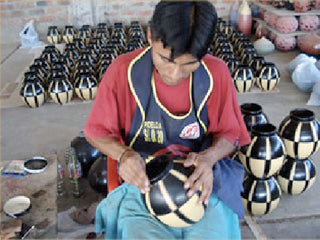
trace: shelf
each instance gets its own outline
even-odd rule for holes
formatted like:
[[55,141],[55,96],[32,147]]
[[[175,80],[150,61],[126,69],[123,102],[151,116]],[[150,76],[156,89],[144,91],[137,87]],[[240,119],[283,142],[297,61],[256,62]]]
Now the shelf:
[[301,13],[297,12],[293,11],[295,10],[280,9],[276,8],[271,5],[268,5],[257,2],[252,3],[257,6],[273,13],[279,16],[295,16],[312,15],[320,15],[320,10],[313,10]]
[[296,31],[292,33],[282,33],[275,29],[269,25],[263,20],[258,18],[254,18],[252,19],[260,23],[269,30],[276,34],[278,36],[285,36],[287,37],[300,36],[312,33],[312,31],[306,32],[308,31]]

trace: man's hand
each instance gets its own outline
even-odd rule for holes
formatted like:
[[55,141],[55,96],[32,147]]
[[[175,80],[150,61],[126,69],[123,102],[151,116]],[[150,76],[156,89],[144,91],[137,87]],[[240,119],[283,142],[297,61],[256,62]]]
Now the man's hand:
[[122,179],[129,184],[137,186],[141,192],[141,193],[145,194],[146,192],[150,191],[150,182],[147,176],[146,171],[145,161],[143,159],[138,153],[133,150],[129,150],[124,153],[119,164],[119,174]]
[[184,188],[186,189],[190,188],[187,194],[189,198],[190,197],[199,190],[201,190],[201,195],[199,199],[199,204],[203,203],[208,204],[209,199],[212,192],[213,184],[213,171],[212,169],[214,162],[204,154],[191,152],[188,155],[184,163],[184,166],[187,167],[195,166],[195,169],[193,173],[184,184]]

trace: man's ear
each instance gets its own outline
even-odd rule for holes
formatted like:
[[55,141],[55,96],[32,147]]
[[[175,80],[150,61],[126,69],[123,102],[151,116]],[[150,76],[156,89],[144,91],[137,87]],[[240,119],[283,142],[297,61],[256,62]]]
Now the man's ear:
[[151,31],[150,27],[148,27],[147,32],[147,39],[150,46],[152,46],[152,40]]

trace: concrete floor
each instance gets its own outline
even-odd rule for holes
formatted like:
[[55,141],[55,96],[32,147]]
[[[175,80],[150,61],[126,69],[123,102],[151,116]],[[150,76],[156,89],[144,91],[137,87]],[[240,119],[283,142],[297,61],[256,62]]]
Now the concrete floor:
[[[25,159],[35,155],[42,155],[56,151],[60,161],[64,161],[64,151],[69,146],[71,141],[81,131],[90,112],[92,102],[84,102],[75,101],[63,106],[59,106],[51,102],[45,103],[42,107],[35,109],[27,108],[20,99],[18,95],[18,84],[21,80],[23,73],[37,55],[42,49],[24,49],[18,48],[18,44],[11,44],[1,45],[1,96],[5,92],[7,97],[1,97],[1,160],[20,159]],[[320,184],[318,179],[309,190],[298,196],[283,195],[277,208],[272,212],[264,216],[249,218],[250,221],[242,221],[242,235],[244,239],[262,238],[279,239],[304,238],[316,239],[320,237],[320,204],[319,200],[320,194]],[[305,105],[309,98],[309,94],[301,92],[292,82],[286,70],[287,64],[299,53],[294,51],[289,53],[275,52],[265,58],[275,63],[281,72],[281,80],[276,91],[270,93],[256,92],[247,93],[238,95],[239,103],[252,102],[260,104],[272,124],[278,126],[282,119],[289,114],[290,110],[296,108],[307,108],[315,112],[317,118],[320,119],[320,107],[313,107]],[[73,205],[78,206],[84,205],[101,198],[103,196],[95,194],[85,182],[87,196],[79,199],[73,199],[70,193],[63,198],[63,204],[58,202],[62,211]],[[311,157],[319,170],[320,168],[320,151]]]

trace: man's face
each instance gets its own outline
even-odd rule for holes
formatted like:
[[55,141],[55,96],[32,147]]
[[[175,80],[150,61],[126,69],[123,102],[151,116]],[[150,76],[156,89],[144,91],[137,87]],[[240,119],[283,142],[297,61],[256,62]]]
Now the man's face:
[[154,65],[161,77],[162,81],[168,85],[177,85],[186,78],[199,67],[200,63],[195,57],[188,53],[179,56],[172,61],[170,60],[171,52],[171,47],[163,48],[163,44],[160,40],[158,41],[152,40],[151,43],[149,38],[149,41],[152,47],[152,56]]

